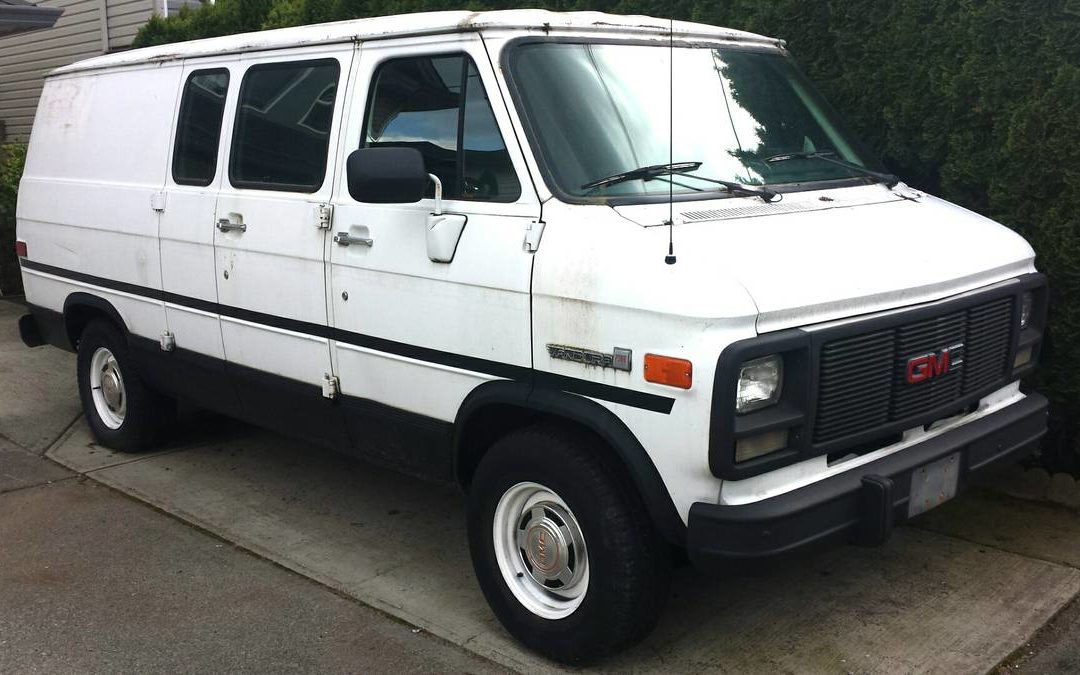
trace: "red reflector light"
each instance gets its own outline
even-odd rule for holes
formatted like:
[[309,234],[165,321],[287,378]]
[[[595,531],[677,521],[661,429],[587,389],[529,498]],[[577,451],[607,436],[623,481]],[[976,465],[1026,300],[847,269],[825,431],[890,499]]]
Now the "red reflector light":
[[686,389],[692,388],[692,363],[688,360],[652,354],[646,354],[644,359],[645,367],[644,374],[646,381]]
[[26,242],[17,240],[15,243],[15,250],[17,257],[22,258],[28,258],[27,250],[27,246]]

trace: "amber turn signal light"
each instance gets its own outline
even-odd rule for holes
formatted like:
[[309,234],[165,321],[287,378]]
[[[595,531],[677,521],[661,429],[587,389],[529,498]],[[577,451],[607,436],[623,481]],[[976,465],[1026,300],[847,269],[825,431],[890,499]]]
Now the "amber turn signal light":
[[646,354],[644,358],[644,374],[646,381],[686,389],[692,388],[692,363],[688,360],[652,354]]

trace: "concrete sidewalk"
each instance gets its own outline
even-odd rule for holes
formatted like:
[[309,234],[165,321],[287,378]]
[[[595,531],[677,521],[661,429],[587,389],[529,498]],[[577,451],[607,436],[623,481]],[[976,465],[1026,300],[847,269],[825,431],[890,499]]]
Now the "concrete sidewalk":
[[[230,578],[198,544],[204,538],[242,557],[226,540],[280,566],[245,555],[245,560],[299,584],[289,602],[320,602],[325,594],[400,630],[403,626],[341,598],[354,598],[423,629],[424,643],[380,637],[395,633],[369,633],[349,647],[360,652],[373,644],[400,669],[505,667],[528,672],[555,671],[557,667],[523,650],[506,635],[487,608],[472,576],[464,535],[461,497],[452,489],[429,485],[219,418],[190,424],[170,447],[149,455],[120,455],[95,445],[80,420],[49,446],[48,456],[90,481],[22,489],[11,494],[52,509],[40,529],[56,534],[41,540],[27,563],[41,574],[43,561],[93,553],[92,542],[127,541],[104,565],[119,570],[89,596],[48,588],[30,594],[44,603],[70,604],[92,614],[82,629],[118,621],[147,602],[125,604],[125,593],[168,594],[173,575],[141,572],[143,563],[169,573],[171,561],[202,581],[221,573],[231,580],[214,591],[195,585],[187,588],[177,616],[242,615],[227,624],[184,619],[183,645],[204,639],[221,649],[198,669],[234,669],[265,648],[267,669],[337,669],[332,642],[321,643],[332,655],[322,653],[299,633],[274,633],[280,623],[260,627],[259,597],[229,595],[226,590],[272,573],[243,568]],[[600,670],[654,672],[988,672],[1009,658],[1009,666],[1047,665],[1013,652],[1023,647],[1057,655],[1072,648],[1063,638],[1044,644],[1038,631],[1080,592],[1080,517],[1075,512],[984,491],[964,496],[903,529],[882,549],[840,548],[793,561],[752,578],[713,579],[684,568],[676,574],[674,595],[657,631],[642,646],[603,664]],[[65,490],[102,492],[134,509],[146,510],[95,484],[101,482],[220,537],[220,542],[156,512],[152,516],[168,521],[169,536],[147,533],[126,539],[110,517],[83,517],[83,503]],[[7,359],[10,314],[0,302],[0,377],[46,382],[28,368],[48,368],[60,387],[65,355],[48,348],[30,351],[51,356],[26,366]],[[143,671],[166,669],[146,651],[154,641],[133,640],[114,658],[144,659]],[[53,650],[79,643],[78,630],[47,637],[36,631],[19,639]],[[70,410],[70,388],[41,394],[41,410]],[[295,648],[307,658],[291,666],[273,646]],[[469,662],[467,655],[431,638],[429,632],[487,659]],[[28,522],[5,507],[0,495],[0,521]],[[0,606],[7,606],[9,592],[6,588],[0,575]],[[0,542],[21,531],[0,525]],[[8,630],[0,616],[0,654]],[[89,667],[110,670],[107,656]],[[0,433],[6,433],[8,419],[0,411]],[[265,643],[250,631],[276,635]],[[318,587],[281,567],[318,582]],[[1057,621],[1070,625],[1067,611]],[[0,571],[8,564],[0,551]]]

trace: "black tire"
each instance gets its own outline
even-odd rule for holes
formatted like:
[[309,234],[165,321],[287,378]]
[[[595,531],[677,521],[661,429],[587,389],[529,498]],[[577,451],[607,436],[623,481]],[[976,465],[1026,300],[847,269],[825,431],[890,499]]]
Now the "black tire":
[[[534,651],[564,664],[584,664],[621,650],[641,640],[654,628],[670,591],[670,559],[668,547],[653,527],[639,496],[618,465],[596,438],[572,428],[545,424],[516,431],[496,442],[483,458],[473,478],[469,495],[468,530],[472,557],[477,579],[494,613],[513,636]],[[569,508],[581,529],[587,552],[589,579],[581,604],[564,618],[544,618],[521,603],[505,581],[495,550],[494,520],[496,508],[507,489],[524,482],[538,483],[554,492]]]
[[[124,335],[110,322],[103,320],[93,320],[85,327],[78,341],[77,360],[78,387],[85,417],[97,442],[107,447],[124,452],[138,452],[153,449],[162,438],[175,419],[176,405],[174,401],[152,390],[145,385],[132,358]],[[116,361],[118,370],[122,378],[126,409],[122,421],[117,428],[111,428],[97,409],[91,384],[91,364],[95,353],[102,348],[109,349]]]

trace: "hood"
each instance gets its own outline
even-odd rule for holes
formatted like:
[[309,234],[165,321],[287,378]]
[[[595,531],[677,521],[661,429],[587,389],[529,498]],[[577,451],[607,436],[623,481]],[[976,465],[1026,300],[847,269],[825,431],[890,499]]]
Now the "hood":
[[[709,265],[742,284],[758,308],[757,331],[762,333],[932,301],[1033,271],[1034,251],[1020,236],[997,223],[955,205],[902,186],[892,191],[880,185],[786,194],[783,200],[769,205],[754,197],[675,203],[673,236],[679,265]],[[666,237],[667,203],[614,207],[619,214]]]

